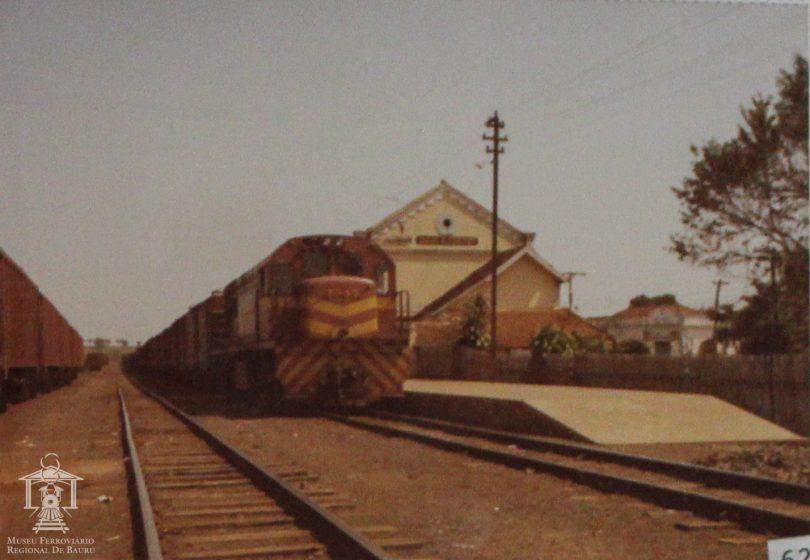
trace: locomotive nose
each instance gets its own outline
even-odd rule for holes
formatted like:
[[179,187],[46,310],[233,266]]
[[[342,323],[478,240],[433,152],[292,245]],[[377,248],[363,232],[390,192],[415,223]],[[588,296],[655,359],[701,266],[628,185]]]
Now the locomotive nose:
[[329,276],[308,279],[302,282],[303,292],[303,323],[306,334],[311,337],[324,339],[368,337],[378,333],[378,303],[375,283],[365,278],[345,276]]

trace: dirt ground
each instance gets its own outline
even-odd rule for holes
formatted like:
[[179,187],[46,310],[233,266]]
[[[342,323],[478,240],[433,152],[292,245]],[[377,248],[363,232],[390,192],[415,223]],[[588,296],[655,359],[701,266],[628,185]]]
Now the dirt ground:
[[[117,374],[107,371],[98,373],[83,373],[71,384],[26,402],[11,406],[5,414],[0,415],[0,535],[3,553],[0,557],[17,559],[60,558],[111,560],[132,558],[131,522],[121,442],[116,389]],[[40,459],[48,453],[58,453],[61,468],[82,478],[77,487],[77,508],[66,521],[70,530],[65,534],[55,531],[40,532],[37,536],[32,530],[37,516],[30,517],[31,511],[25,511],[25,484],[17,479],[40,469]],[[60,538],[64,536],[84,540],[83,544],[71,545],[77,548],[94,548],[93,552],[68,554],[67,545],[60,545],[65,552],[45,555],[35,553],[10,553],[8,547],[37,548],[41,546],[39,537]],[[13,538],[36,538],[36,544],[14,545],[8,541]],[[52,458],[47,458],[46,465],[51,464]],[[35,504],[39,496],[33,496]]]
[[695,463],[706,466],[756,475],[799,484],[810,485],[810,442],[789,442],[787,443],[740,443],[685,445],[663,445],[623,446],[614,448],[630,453],[643,454],[673,460]]
[[[766,537],[731,528],[690,531],[677,530],[675,522],[693,519],[689,513],[667,510],[628,497],[607,494],[546,475],[510,469],[403,440],[389,438],[311,416],[265,417],[218,399],[199,400],[192,397],[184,405],[211,428],[261,463],[277,462],[296,465],[320,476],[323,483],[350,497],[365,517],[381,524],[396,525],[401,535],[425,540],[436,555],[447,560],[524,560],[530,558],[612,558],[701,559],[712,556],[727,559],[764,558]],[[13,407],[0,418],[0,525],[5,549],[8,537],[31,537],[33,521],[23,509],[24,484],[16,479],[38,469],[40,457],[52,451],[59,454],[63,469],[80,476],[78,509],[68,521],[72,537],[93,539],[94,554],[73,554],[70,558],[124,559],[132,557],[132,535],[115,391],[118,374],[109,372],[81,375],[74,384]],[[719,449],[691,450],[686,446],[676,451],[680,460],[699,459]],[[35,554],[2,555],[11,558],[41,558]],[[111,501],[97,499],[106,495]]]
[[324,483],[350,496],[364,513],[376,522],[395,525],[407,536],[426,540],[440,557],[449,560],[524,560],[528,558],[563,559],[655,558],[660,559],[702,559],[713,556],[728,559],[759,559],[765,555],[765,537],[730,528],[682,532],[674,526],[675,522],[694,519],[689,513],[667,510],[625,496],[611,495],[546,475],[510,469],[403,440],[389,438],[315,417],[254,417],[230,406],[193,404],[186,400],[185,406],[213,430],[261,463],[279,462],[298,465],[320,476]]

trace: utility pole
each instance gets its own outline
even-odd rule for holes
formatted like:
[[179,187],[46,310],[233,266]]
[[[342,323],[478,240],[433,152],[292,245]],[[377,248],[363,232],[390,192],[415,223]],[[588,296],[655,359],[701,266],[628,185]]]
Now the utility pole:
[[564,280],[568,285],[568,308],[573,312],[573,281],[574,277],[579,276],[584,276],[587,274],[584,272],[566,272],[562,274]]
[[716,344],[719,318],[719,314],[720,296],[721,287],[728,284],[728,282],[721,279],[717,279],[713,283],[716,287],[715,295],[714,310],[715,313],[713,331],[713,336]]
[[498,179],[499,155],[505,152],[500,145],[501,142],[507,142],[509,138],[500,136],[500,132],[505,126],[504,122],[499,119],[497,111],[484,123],[487,128],[493,129],[492,136],[482,135],[482,140],[493,143],[486,146],[486,152],[493,154],[493,186],[491,258],[491,297],[490,306],[491,322],[490,333],[491,337],[490,346],[490,351],[494,357],[496,353],[497,317],[497,253],[498,215]]

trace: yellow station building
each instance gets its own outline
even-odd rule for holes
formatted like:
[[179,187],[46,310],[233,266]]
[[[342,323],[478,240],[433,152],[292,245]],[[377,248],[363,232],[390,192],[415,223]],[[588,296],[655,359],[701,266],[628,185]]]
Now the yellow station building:
[[[438,185],[366,230],[358,233],[371,237],[389,254],[396,264],[398,289],[409,293],[411,316],[419,320],[456,312],[479,293],[489,302],[490,288],[491,231],[492,216],[491,211],[442,180]],[[553,266],[537,254],[532,245],[535,234],[521,231],[504,220],[498,220],[498,311],[550,310],[557,307],[563,277]]]

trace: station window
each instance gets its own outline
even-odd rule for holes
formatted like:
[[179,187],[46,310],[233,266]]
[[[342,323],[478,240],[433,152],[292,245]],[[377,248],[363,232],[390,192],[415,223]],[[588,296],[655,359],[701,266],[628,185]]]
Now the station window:
[[328,275],[329,270],[329,262],[328,257],[324,251],[311,251],[304,254],[303,265],[303,274],[305,278],[311,278]]

